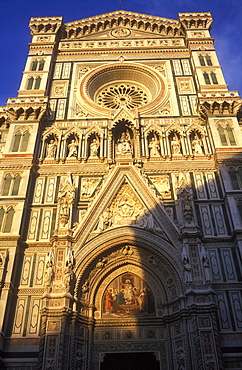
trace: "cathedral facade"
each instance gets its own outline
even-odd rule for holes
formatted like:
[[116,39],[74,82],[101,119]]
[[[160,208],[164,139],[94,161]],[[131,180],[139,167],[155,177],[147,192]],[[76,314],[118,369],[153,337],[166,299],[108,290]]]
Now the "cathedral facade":
[[242,368],[241,343],[242,321],[241,306],[242,208],[242,137],[239,116],[242,102],[237,91],[228,91],[210,33],[212,18],[210,13],[178,13],[178,21],[120,10],[115,12],[67,23],[60,17],[31,18],[29,26],[33,37],[17,98],[8,99],[6,106],[0,108],[0,333],[1,368],[7,370],[108,370],[112,369],[143,370],[210,370]]

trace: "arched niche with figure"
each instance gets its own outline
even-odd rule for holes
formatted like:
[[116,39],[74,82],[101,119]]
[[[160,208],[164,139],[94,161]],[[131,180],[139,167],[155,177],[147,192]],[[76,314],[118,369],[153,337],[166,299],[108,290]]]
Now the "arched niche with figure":
[[116,157],[133,157],[134,153],[134,137],[133,132],[128,121],[122,120],[117,125],[114,129],[113,131],[114,143],[114,152]]

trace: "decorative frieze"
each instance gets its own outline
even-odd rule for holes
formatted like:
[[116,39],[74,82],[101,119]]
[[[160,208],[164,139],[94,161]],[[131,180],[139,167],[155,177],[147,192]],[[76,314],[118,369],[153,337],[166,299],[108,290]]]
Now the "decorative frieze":
[[61,42],[60,47],[61,51],[68,49],[78,49],[76,50],[83,49],[81,50],[88,49],[106,49],[113,48],[117,49],[138,48],[142,47],[145,48],[164,48],[171,47],[175,48],[179,47],[184,46],[184,40],[180,38],[174,39],[169,39],[157,39],[135,40],[119,40],[111,41],[113,40],[101,41],[78,41]]

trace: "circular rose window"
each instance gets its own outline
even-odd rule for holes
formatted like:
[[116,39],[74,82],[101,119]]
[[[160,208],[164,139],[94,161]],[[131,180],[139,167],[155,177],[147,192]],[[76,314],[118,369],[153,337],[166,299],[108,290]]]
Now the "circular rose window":
[[130,110],[137,109],[141,112],[151,113],[159,108],[157,107],[163,104],[167,96],[167,87],[161,74],[150,67],[137,64],[122,63],[102,66],[95,69],[86,74],[79,82],[79,97],[78,95],[79,104],[93,115],[101,114],[108,117],[110,110],[116,110],[124,107]]
[[148,103],[149,99],[148,98],[148,94],[141,88],[134,84],[122,83],[120,84],[115,84],[107,87],[102,90],[98,94],[95,100],[98,104],[104,107],[112,109],[117,109],[121,107],[121,106],[125,106],[126,108],[131,109],[137,108],[143,106]]

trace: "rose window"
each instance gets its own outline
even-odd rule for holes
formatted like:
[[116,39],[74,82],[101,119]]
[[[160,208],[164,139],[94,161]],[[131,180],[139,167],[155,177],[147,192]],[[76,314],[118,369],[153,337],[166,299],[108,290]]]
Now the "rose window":
[[110,117],[110,110],[114,111],[123,107],[131,111],[137,109],[139,113],[156,114],[160,107],[167,103],[168,99],[168,90],[161,74],[149,66],[145,66],[133,63],[122,62],[108,65],[100,66],[89,71],[80,77],[77,87],[77,100],[78,106],[82,107],[90,116],[97,117],[101,114],[104,117]]
[[118,84],[107,87],[100,92],[96,98],[96,102],[103,107],[113,109],[117,109],[122,106],[124,106],[129,109],[132,109],[143,106],[148,103],[148,95],[144,90],[139,87],[132,84]]

